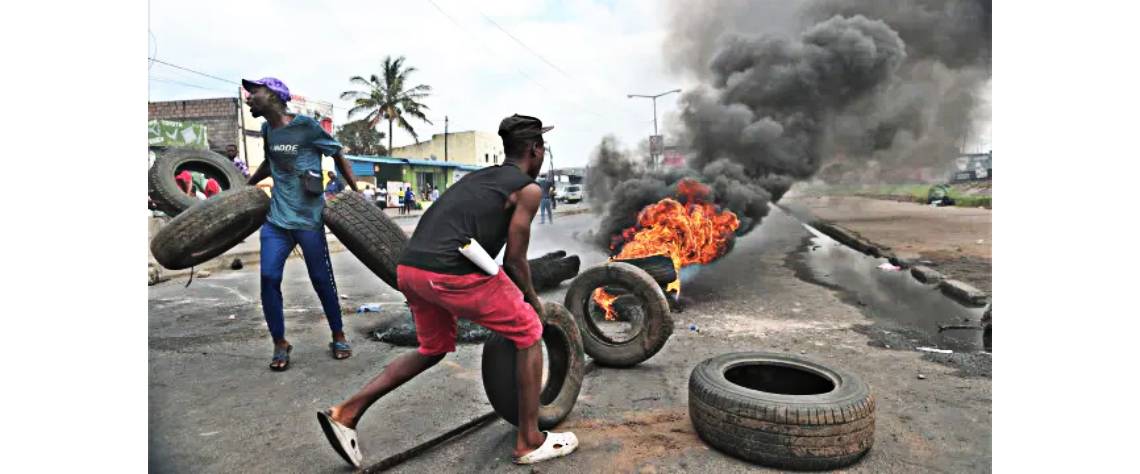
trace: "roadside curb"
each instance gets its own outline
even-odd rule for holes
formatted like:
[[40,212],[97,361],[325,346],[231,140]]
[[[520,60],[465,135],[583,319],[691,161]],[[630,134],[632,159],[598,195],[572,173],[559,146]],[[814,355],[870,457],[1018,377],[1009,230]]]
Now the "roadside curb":
[[819,231],[837,241],[860,252],[873,257],[885,257],[884,250],[888,249],[879,246],[871,242],[856,232],[842,227],[838,225],[823,221],[817,221],[812,225]]
[[912,262],[908,259],[897,257],[888,247],[878,245],[863,237],[856,232],[833,223],[820,220],[815,220],[811,225],[824,234],[842,244],[855,250],[875,258],[886,258],[890,263],[903,269],[909,269],[913,278],[921,283],[935,286],[946,296],[960,304],[967,307],[984,307],[989,303],[990,297],[987,293],[959,280],[947,279],[939,272],[923,265],[912,266]]

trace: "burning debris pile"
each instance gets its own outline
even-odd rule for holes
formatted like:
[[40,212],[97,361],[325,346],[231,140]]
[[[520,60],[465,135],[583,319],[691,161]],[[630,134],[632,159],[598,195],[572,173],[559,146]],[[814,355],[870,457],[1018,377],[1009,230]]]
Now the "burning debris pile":
[[[667,197],[643,208],[637,215],[637,223],[614,236],[609,248],[615,261],[638,259],[653,256],[665,256],[670,257],[677,277],[665,287],[668,294],[679,295],[681,283],[681,267],[708,264],[724,255],[730,249],[734,233],[740,226],[740,221],[733,212],[720,209],[709,200],[710,187],[691,179],[683,179],[677,183],[676,193],[679,198]],[[594,301],[605,310],[606,320],[613,320],[617,317],[611,305],[618,296],[607,293],[604,288],[597,288],[593,296]]]
[[[700,82],[680,96],[680,113],[666,124],[687,157],[686,167],[663,169],[650,166],[623,149],[614,137],[604,138],[591,161],[587,189],[602,217],[592,241],[611,250],[614,259],[668,253],[677,267],[715,260],[732,248],[732,238],[752,231],[767,214],[769,202],[780,198],[794,182],[815,176],[826,159],[841,155],[890,164],[937,159],[959,146],[981,105],[975,95],[989,77],[990,2],[963,0],[901,2],[877,0],[854,4],[820,1],[791,5],[787,2],[721,1],[675,2],[665,51],[673,68]],[[703,241],[686,227],[691,221],[732,216],[731,230],[723,234],[727,220],[718,221],[717,239]],[[662,240],[692,238],[697,240],[661,244]],[[692,190],[702,190],[695,208]],[[662,216],[686,215],[686,219],[669,219]],[[688,212],[699,208],[699,218]],[[708,248],[682,249],[694,245]]]

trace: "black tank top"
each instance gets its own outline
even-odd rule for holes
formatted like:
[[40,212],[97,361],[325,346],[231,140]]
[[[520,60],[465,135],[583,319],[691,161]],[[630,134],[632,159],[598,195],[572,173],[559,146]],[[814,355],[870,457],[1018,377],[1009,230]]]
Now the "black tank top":
[[429,208],[422,216],[400,259],[400,264],[440,273],[461,275],[482,271],[474,264],[457,250],[473,238],[494,258],[499,254],[506,242],[510,217],[514,209],[504,209],[509,195],[535,181],[514,165],[505,164],[485,168],[468,174],[446,190]]

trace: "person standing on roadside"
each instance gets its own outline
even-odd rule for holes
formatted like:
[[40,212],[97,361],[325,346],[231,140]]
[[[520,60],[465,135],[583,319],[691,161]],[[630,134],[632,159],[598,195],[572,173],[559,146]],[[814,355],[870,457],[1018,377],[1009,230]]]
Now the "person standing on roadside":
[[553,180],[548,179],[540,183],[542,195],[540,206],[540,224],[553,223],[552,206],[552,196],[554,185]]
[[[413,315],[419,348],[396,358],[352,397],[317,414],[319,423],[333,449],[352,465],[360,468],[362,460],[355,429],[367,409],[380,398],[441,361],[447,353],[456,351],[456,318],[468,319],[499,334],[517,346],[516,375],[518,386],[518,425],[512,456],[516,464],[532,464],[570,454],[579,446],[575,433],[544,432],[537,429],[542,370],[542,304],[533,288],[527,256],[532,221],[543,192],[534,181],[545,158],[543,134],[550,130],[538,118],[516,115],[503,119],[499,128],[507,157],[501,165],[489,166],[466,175],[426,210],[404,250],[397,268],[398,289],[404,294]],[[491,276],[460,253],[459,248],[474,240],[492,256],[506,247],[502,270]],[[453,378],[453,383],[465,383]]]
[[264,315],[274,344],[274,350],[270,368],[277,371],[287,370],[292,345],[286,340],[281,287],[285,262],[293,248],[300,245],[311,282],[319,298],[332,333],[332,341],[329,346],[335,360],[351,357],[351,350],[342,328],[342,316],[322,219],[324,203],[321,186],[321,155],[332,156],[353,192],[358,190],[351,166],[343,154],[341,144],[331,136],[310,116],[288,114],[285,104],[292,98],[285,84],[276,78],[267,77],[256,81],[242,80],[242,87],[250,93],[246,100],[253,116],[266,118],[261,128],[268,155],[249,179],[248,184],[252,186],[268,177],[273,177],[272,197],[266,221],[260,230],[261,296]]
[[411,214],[415,207],[415,195],[414,191],[410,185],[406,189],[404,199],[404,204],[405,214]]

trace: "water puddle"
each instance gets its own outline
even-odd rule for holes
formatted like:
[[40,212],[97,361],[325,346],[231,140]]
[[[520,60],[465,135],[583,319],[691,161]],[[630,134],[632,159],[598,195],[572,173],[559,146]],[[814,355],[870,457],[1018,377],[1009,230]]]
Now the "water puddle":
[[907,270],[889,271],[878,268],[887,260],[865,255],[841,244],[805,225],[812,234],[805,239],[797,258],[797,275],[806,280],[840,291],[848,302],[857,306],[888,334],[897,329],[915,346],[927,346],[959,352],[982,352],[982,331],[974,329],[939,329],[948,326],[976,326],[983,315],[983,308],[968,308],[943,295],[935,285],[924,285],[913,278]]

